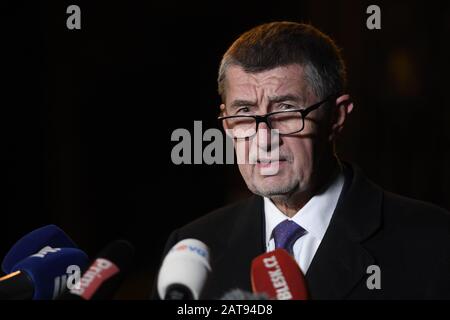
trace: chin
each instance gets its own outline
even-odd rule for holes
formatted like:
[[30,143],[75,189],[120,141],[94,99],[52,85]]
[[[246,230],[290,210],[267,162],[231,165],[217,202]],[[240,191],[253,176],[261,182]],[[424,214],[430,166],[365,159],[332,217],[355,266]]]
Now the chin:
[[292,193],[298,184],[294,181],[286,183],[286,180],[282,183],[279,181],[274,181],[275,179],[266,178],[265,181],[255,184],[253,189],[253,193],[266,197],[280,196]]

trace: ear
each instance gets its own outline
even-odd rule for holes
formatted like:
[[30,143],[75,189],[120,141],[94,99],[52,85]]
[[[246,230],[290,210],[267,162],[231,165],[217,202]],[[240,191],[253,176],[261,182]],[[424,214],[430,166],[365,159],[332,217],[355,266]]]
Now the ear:
[[344,125],[348,115],[352,112],[353,108],[353,103],[350,98],[351,95],[346,94],[339,96],[336,100],[336,109],[334,115],[335,115],[332,119],[332,123],[331,132],[329,138],[330,141],[335,140],[340,133],[344,127]]

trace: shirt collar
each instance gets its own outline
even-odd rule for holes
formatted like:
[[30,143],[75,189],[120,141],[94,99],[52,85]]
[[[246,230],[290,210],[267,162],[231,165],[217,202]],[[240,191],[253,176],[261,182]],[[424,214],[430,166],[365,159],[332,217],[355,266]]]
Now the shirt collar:
[[306,230],[308,234],[321,240],[325,234],[334,211],[344,184],[344,174],[340,172],[325,191],[312,197],[292,218],[289,218],[280,211],[269,198],[264,197],[264,205],[266,232],[266,245],[268,245],[271,238],[273,229],[281,222],[287,219],[292,220]]

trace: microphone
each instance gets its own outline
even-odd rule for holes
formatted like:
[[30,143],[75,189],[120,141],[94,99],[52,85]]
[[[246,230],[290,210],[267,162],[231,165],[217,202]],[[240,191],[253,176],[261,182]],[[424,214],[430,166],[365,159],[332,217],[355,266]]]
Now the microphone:
[[220,300],[269,300],[268,296],[264,293],[260,294],[256,294],[238,289],[233,289],[222,296]]
[[265,293],[270,299],[283,300],[308,300],[307,286],[302,272],[297,263],[284,249],[277,249],[263,254],[253,259],[251,270],[251,278],[252,288],[254,293]]
[[134,256],[134,248],[130,243],[124,240],[118,240],[108,245],[105,249],[103,249],[84,274],[76,285],[58,297],[58,300],[101,300],[112,299],[126,272],[130,269],[133,256]]
[[20,261],[37,252],[45,246],[49,246],[53,248],[77,248],[77,246],[68,235],[65,234],[60,228],[55,225],[47,225],[31,232],[24,236],[13,245],[4,258],[2,262],[2,271],[7,274],[12,272],[13,266],[17,264]]
[[89,262],[87,255],[79,249],[75,248],[52,248],[48,246],[36,253],[24,259],[11,267],[11,273],[1,278],[0,279],[0,299],[11,300],[27,300],[31,299],[35,300],[52,299],[59,295],[67,285],[75,284],[81,273],[82,269],[86,268]]
[[176,244],[168,253],[164,259],[159,272],[157,286],[159,297],[165,300],[198,300],[209,273],[211,269],[209,261],[209,248],[201,241],[194,239],[184,239]]

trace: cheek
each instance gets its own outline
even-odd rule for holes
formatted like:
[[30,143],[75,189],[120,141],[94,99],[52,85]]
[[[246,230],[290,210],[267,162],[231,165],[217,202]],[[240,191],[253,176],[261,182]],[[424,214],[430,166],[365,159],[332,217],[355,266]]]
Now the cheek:
[[234,144],[234,150],[239,170],[244,179],[250,177],[252,173],[252,167],[249,163],[249,152],[250,148],[249,143],[248,141],[241,140],[237,140]]
[[243,177],[246,182],[248,182],[252,175],[252,170],[253,170],[252,166],[251,166],[247,164],[239,164],[238,167],[242,177]]
[[[234,146],[234,150],[238,164],[250,164],[249,168],[252,168],[252,165],[256,164],[256,161],[261,151],[257,144],[257,139],[256,138],[246,141],[242,140],[235,142]],[[251,169],[246,169],[249,170]]]
[[311,139],[296,137],[289,137],[284,143],[286,148],[288,149],[291,156],[293,158],[294,170],[300,169],[304,169],[308,168],[311,164],[313,159],[314,151],[314,147],[313,142]]
[[242,164],[249,163],[249,146],[248,142],[242,140],[238,140],[234,142],[234,150],[237,162],[238,163],[240,167],[241,165]]

